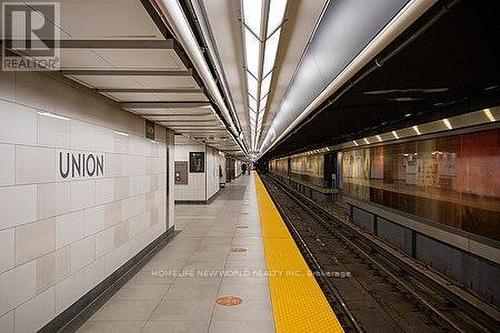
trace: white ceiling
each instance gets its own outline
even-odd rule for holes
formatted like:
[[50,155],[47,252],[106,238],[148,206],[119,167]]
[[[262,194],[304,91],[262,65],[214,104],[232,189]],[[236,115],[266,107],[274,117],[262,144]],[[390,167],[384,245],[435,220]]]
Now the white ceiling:
[[[218,50],[221,64],[227,78],[236,110],[242,125],[247,143],[250,142],[249,116],[247,107],[246,86],[244,66],[242,35],[241,25],[239,19],[241,12],[241,5],[239,0],[228,1],[224,0],[198,0],[203,6],[214,38],[214,42]],[[276,61],[276,69],[272,79],[270,97],[260,139],[264,138],[270,123],[279,109],[281,100],[288,86],[312,35],[315,27],[328,0],[289,0],[285,16],[286,21],[281,36],[280,44]]]
[[[239,148],[211,106],[209,100],[173,47],[148,47],[140,41],[166,40],[139,0],[63,0],[61,4],[61,38],[67,40],[108,40],[108,45],[99,48],[88,45],[77,48],[64,48],[61,53],[61,69],[63,74],[72,79],[99,91],[104,95],[122,104],[125,109],[170,128],[177,132],[204,142],[210,142],[211,146],[223,150],[238,150]],[[109,45],[131,40],[135,45],[125,48]],[[154,102],[166,103],[159,105],[150,105]]]

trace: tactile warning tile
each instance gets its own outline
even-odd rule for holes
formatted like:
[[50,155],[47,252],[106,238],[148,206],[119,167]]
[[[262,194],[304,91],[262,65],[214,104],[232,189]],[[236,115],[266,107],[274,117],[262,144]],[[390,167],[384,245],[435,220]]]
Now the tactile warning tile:
[[258,175],[254,173],[259,209],[266,264],[269,274],[269,283],[275,324],[277,332],[343,332],[341,325],[332,310],[322,291],[301,254]]

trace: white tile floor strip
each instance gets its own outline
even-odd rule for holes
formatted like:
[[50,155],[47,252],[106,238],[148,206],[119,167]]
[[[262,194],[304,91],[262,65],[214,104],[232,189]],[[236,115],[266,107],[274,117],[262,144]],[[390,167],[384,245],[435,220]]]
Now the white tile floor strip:
[[[254,182],[250,176],[242,176],[228,186],[211,205],[176,205],[176,229],[181,231],[177,237],[156,255],[153,259],[82,326],[79,332],[257,332],[274,332],[274,325],[268,280],[263,274],[265,270],[265,262]],[[224,296],[236,296],[244,300],[241,304],[233,306],[222,306],[215,303],[218,298]],[[234,248],[244,248],[245,252],[230,252]]]

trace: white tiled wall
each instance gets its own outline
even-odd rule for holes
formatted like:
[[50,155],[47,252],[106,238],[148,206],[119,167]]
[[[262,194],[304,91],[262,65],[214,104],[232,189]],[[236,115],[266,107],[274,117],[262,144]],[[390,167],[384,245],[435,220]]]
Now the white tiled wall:
[[222,177],[219,179],[220,183],[225,184],[227,180],[227,177],[226,172],[227,172],[226,167],[226,157],[224,153],[220,154],[219,155],[219,160],[218,162],[222,169]]
[[207,200],[213,196],[219,189],[219,178],[217,157],[218,155],[218,151],[176,134],[175,141],[175,161],[186,161],[189,163],[189,152],[205,152],[205,173],[189,173],[189,164],[188,165],[188,185],[175,185],[175,200],[194,201],[202,201]]
[[206,165],[207,187],[207,199],[211,197],[218,192],[220,188],[219,177],[219,154],[217,150],[209,147],[207,147],[206,152]]
[[[48,74],[0,72],[0,320],[0,332],[32,332],[42,327],[165,231],[167,227],[167,207],[173,207],[172,198],[166,198],[167,176],[167,138],[172,133],[157,125],[155,142],[144,138],[144,120],[121,109],[95,94],[61,78]],[[59,152],[103,154],[104,158],[104,175],[63,179],[59,174]],[[173,219],[173,212],[169,212],[169,220]],[[172,183],[172,170],[169,179]]]
[[234,177],[236,178],[240,176],[242,172],[242,168],[241,167],[243,162],[239,161],[240,160],[235,160],[235,173]]

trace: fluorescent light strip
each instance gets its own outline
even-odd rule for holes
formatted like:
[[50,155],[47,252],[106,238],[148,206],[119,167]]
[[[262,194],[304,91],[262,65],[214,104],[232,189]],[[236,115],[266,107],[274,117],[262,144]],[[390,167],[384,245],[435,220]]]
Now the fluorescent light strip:
[[38,111],[37,113],[40,115],[49,117],[62,120],[69,120],[69,118],[68,118],[51,113],[50,112]]
[[267,96],[269,95],[267,95],[262,99],[261,100],[260,105],[263,110],[266,106],[268,97]]
[[256,35],[261,36],[260,32],[261,30],[261,21],[263,0],[243,0],[244,20],[245,23]]
[[496,120],[492,114],[490,109],[486,108],[488,109],[484,109],[483,112],[486,116],[490,122],[495,122]]
[[261,87],[261,96],[264,96],[268,94],[270,89],[272,75],[268,75],[262,80]]
[[126,136],[127,136],[128,138],[129,134],[123,132],[115,131],[113,132],[119,135]]
[[252,95],[255,98],[257,98],[258,94],[258,83],[257,81],[251,74],[247,73],[247,79],[248,93]]
[[270,4],[269,11],[269,17],[267,31],[267,36],[269,37],[271,33],[277,29],[282,23],[284,18],[284,14],[286,9],[287,4],[287,0],[272,0]]
[[[281,29],[287,4],[287,0],[269,0],[265,2],[262,0],[242,0],[243,18],[243,33],[245,41],[245,53],[247,73],[247,87],[249,96],[248,101],[248,107],[250,111],[257,113],[257,119],[251,115],[250,122],[252,136],[252,146],[257,142],[261,131],[272,78],[272,72],[275,65],[279,44]],[[264,4],[269,3],[269,8],[268,17],[262,17],[264,10]],[[266,26],[268,31],[263,31]],[[261,51],[263,47],[263,58]],[[264,38],[261,32],[264,32]]]
[[252,98],[250,96],[248,100],[250,108],[254,110],[257,110],[258,108],[257,102]]
[[259,69],[260,42],[246,27],[245,30],[245,50],[246,62],[247,70],[252,73],[254,77],[258,77]]
[[269,73],[273,68],[275,63],[279,42],[281,29],[278,30],[280,31],[278,31],[274,34],[266,41],[265,50],[264,60],[263,73]]
[[418,127],[418,125],[417,127],[416,125],[412,127],[417,134],[417,135],[421,135],[421,133]]
[[392,131],[392,133],[395,138],[395,139],[399,139],[399,137],[396,131]]
[[444,120],[443,118],[443,122],[449,130],[452,130],[453,128],[449,120],[445,118]]

